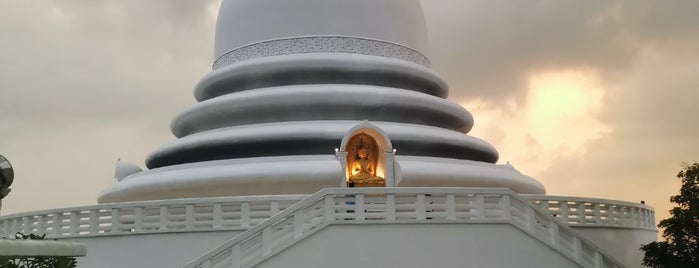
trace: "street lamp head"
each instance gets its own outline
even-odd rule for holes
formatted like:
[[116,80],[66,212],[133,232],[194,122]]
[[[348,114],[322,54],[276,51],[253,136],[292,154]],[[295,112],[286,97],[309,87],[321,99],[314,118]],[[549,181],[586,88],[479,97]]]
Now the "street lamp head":
[[1,193],[3,189],[8,189],[12,183],[14,178],[14,172],[11,164],[10,163],[4,156],[0,155],[0,191]]

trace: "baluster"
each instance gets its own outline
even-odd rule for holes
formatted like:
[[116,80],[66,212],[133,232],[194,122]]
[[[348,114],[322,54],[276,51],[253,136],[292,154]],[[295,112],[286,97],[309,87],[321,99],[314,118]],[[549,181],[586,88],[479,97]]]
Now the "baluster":
[[89,213],[89,234],[93,235],[97,235],[99,232],[99,227],[98,210],[92,209]]
[[534,234],[536,230],[537,221],[536,220],[536,216],[534,208],[528,206],[524,209],[526,210],[527,220],[527,228],[530,233]]
[[595,223],[598,224],[602,224],[601,209],[601,208],[599,203],[595,203],[594,207]]
[[608,223],[611,225],[616,225],[616,217],[615,206],[609,204],[607,212],[608,214]]
[[569,218],[569,210],[568,203],[564,201],[559,201],[559,210],[561,214],[561,219],[565,224],[569,224],[570,223]]
[[2,235],[5,236],[9,236],[7,237],[11,236],[9,234],[9,222],[7,220],[3,220],[2,223],[3,228],[1,229],[3,230]]
[[355,197],[355,220],[360,221],[364,221],[365,219],[365,205],[364,194],[356,194]]
[[231,255],[230,260],[231,258],[231,264],[229,268],[241,268],[242,264],[242,254],[241,245],[238,243],[233,246],[230,251]]
[[245,202],[241,203],[241,227],[245,228],[249,228],[250,226],[250,205],[248,202]]
[[540,207],[545,210],[545,211],[550,212],[550,210],[549,201],[545,200],[541,200],[543,201],[539,201]]
[[417,194],[415,204],[415,209],[416,219],[419,220],[426,220],[426,209],[425,202],[426,204],[425,198],[425,194]]
[[579,223],[581,224],[585,224],[586,222],[586,206],[584,202],[580,202],[577,207],[578,213]]
[[32,231],[32,227],[29,221],[29,217],[28,216],[24,216],[23,218],[22,216],[22,231],[24,234],[28,234],[33,233]]
[[222,204],[220,203],[216,203],[214,204],[213,205],[213,228],[221,228],[222,226]]
[[78,215],[76,211],[72,211],[71,213],[70,211],[70,234],[73,235],[78,235],[79,233]]
[[335,203],[334,196],[330,194],[329,194],[324,197],[324,215],[325,213],[324,221],[328,222],[336,220],[335,219]]
[[119,209],[115,208],[111,210],[111,234],[117,234],[121,232],[120,227],[121,229],[121,214]]
[[53,213],[53,220],[52,225],[53,232],[56,237],[58,237],[62,236],[62,229],[60,215],[62,213],[58,212],[54,212],[56,213]]
[[396,209],[395,198],[395,194],[391,193],[390,194],[386,194],[386,219],[389,220],[396,220]]
[[559,226],[553,221],[551,221],[550,224],[551,224],[550,228],[551,240],[550,240],[552,244],[554,247],[558,247],[559,243]]
[[271,252],[273,247],[272,242],[272,229],[269,225],[263,229],[262,234],[262,255],[263,257],[267,256],[272,253]]
[[159,229],[160,231],[164,231],[168,229],[168,225],[169,219],[168,221],[169,215],[169,211],[167,206],[165,205],[161,205],[159,209]]
[[453,194],[447,194],[446,199],[446,219],[449,220],[456,220],[456,209],[455,194],[451,193]]
[[135,232],[139,232],[143,231],[143,210],[141,207],[138,207],[134,208],[134,225],[133,230],[134,228]]
[[186,229],[194,229],[195,226],[194,221],[195,223],[194,206],[191,204],[189,204],[185,206],[185,218],[186,224],[185,222]]
[[304,230],[304,225],[306,220],[305,217],[304,210],[302,209],[294,213],[293,218],[293,228],[294,238],[297,239],[301,237],[302,237]]
[[479,219],[484,219],[485,217],[485,197],[482,195],[477,195],[476,198],[476,218]]
[[[505,219],[509,220],[512,218],[511,207],[511,200],[509,195],[504,195],[502,196],[501,205],[503,219]],[[542,201],[542,204],[546,204],[547,207],[549,205],[546,201]],[[546,210],[548,211],[548,207]]]

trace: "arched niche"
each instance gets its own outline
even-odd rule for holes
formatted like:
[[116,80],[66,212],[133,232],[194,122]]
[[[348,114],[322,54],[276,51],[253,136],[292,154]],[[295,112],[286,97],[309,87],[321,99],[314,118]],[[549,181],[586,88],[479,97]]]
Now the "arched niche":
[[[395,186],[395,174],[394,149],[389,137],[383,130],[365,120],[364,122],[350,129],[344,136],[336,154],[344,171],[344,175],[340,183],[340,187],[391,187]],[[366,156],[361,156],[360,149],[364,149]],[[377,177],[382,179],[381,183],[378,182]],[[373,168],[373,173],[369,170]]]

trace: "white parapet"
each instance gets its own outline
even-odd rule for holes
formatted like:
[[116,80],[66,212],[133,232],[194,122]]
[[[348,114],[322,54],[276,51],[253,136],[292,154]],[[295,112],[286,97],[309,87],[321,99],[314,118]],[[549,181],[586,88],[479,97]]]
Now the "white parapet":
[[0,257],[4,258],[47,257],[78,257],[86,255],[86,248],[84,244],[76,242],[57,241],[37,240],[4,239],[0,239]]

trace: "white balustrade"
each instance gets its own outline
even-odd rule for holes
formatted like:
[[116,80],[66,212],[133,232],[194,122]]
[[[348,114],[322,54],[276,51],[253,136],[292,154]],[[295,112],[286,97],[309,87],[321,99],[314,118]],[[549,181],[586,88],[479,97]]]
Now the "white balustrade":
[[520,195],[525,199],[530,201],[541,208],[548,211],[551,215],[572,226],[632,228],[651,230],[656,230],[653,208],[644,204],[601,199],[557,196],[537,195]]
[[[580,235],[557,217],[551,216],[551,210],[546,210],[507,189],[451,188],[340,188],[336,189],[324,189],[291,206],[262,223],[255,226],[240,234],[186,266],[190,268],[217,267],[245,268],[254,266],[269,257],[330,224],[351,224],[374,223],[378,224],[425,223],[508,223],[528,233],[568,258],[584,267],[623,267],[619,262],[607,255],[592,243]],[[586,211],[581,217],[578,211],[579,205],[575,204],[565,211],[572,216],[569,220],[586,218],[580,222],[586,223],[593,219],[587,219]],[[580,209],[580,214],[588,209]]]
[[263,221],[307,196],[303,195],[291,196],[267,196],[185,199],[120,203],[50,210],[10,215],[0,217],[0,237],[13,237],[16,232],[40,234],[46,234],[48,238],[60,238],[111,235],[123,235],[149,233],[230,230],[244,230]]

